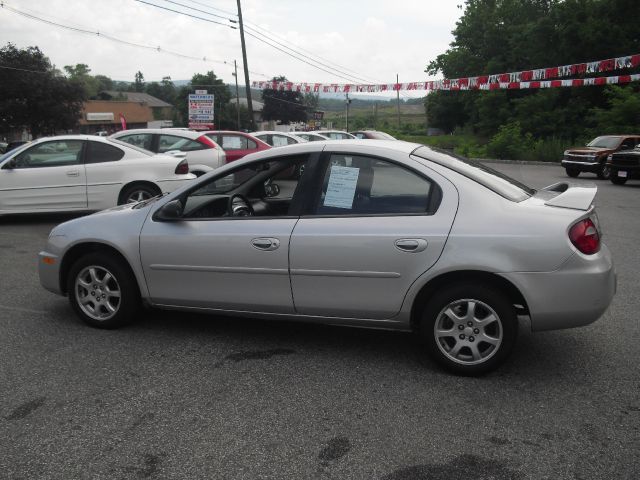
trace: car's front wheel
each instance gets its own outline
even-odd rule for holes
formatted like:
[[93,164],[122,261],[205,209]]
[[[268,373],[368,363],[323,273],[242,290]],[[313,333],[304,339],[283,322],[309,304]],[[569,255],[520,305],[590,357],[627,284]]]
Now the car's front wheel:
[[604,164],[599,170],[597,174],[598,178],[603,180],[607,180],[610,179],[611,175],[611,167],[608,165]]
[[628,178],[626,177],[620,177],[617,172],[612,172],[612,173],[610,177],[611,182],[616,185],[623,185],[627,182]]
[[580,173],[580,170],[575,168],[567,168],[569,167],[565,168],[565,169],[568,176],[574,178],[578,177]]
[[67,281],[67,288],[69,300],[71,305],[81,319],[91,326],[105,329],[116,328],[129,323],[133,320],[140,303],[140,296],[135,279],[127,267],[122,261],[105,253],[90,253],[79,258],[71,267]]
[[420,327],[421,334],[425,341],[429,354],[439,363],[452,372],[464,375],[478,375],[486,373],[496,368],[507,358],[513,347],[517,334],[518,326],[515,308],[505,295],[492,287],[463,284],[440,289],[428,302],[423,312]]

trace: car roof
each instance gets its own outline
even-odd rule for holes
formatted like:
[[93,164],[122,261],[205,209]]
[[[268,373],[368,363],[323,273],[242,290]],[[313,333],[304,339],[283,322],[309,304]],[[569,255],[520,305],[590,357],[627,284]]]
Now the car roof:
[[276,131],[272,130],[270,131],[261,131],[251,132],[250,135],[267,134],[279,134],[287,136],[289,136],[293,135],[294,136],[298,134],[295,132],[288,132]]
[[148,129],[137,129],[123,130],[115,133],[110,136],[113,137],[121,136],[125,134],[162,134],[179,136],[191,139],[195,139],[202,135],[203,132],[198,131],[178,129],[166,128],[150,128]]

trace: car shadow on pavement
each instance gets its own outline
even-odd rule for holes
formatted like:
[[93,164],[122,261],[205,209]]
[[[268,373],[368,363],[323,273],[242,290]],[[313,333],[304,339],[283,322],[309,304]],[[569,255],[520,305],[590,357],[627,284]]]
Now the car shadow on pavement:
[[25,225],[35,224],[40,226],[44,224],[58,224],[77,218],[91,214],[93,212],[75,212],[73,213],[44,213],[22,214],[0,215],[0,226]]
[[[429,377],[451,375],[429,358],[420,339],[412,333],[315,324],[304,322],[228,317],[152,309],[144,311],[133,325],[127,328],[127,335],[145,335],[145,331],[153,334],[154,338],[165,336],[168,342],[179,341],[187,344],[211,342],[212,348],[227,351],[231,359],[244,355],[257,357],[284,354],[320,355],[326,358],[339,358],[344,365],[363,364],[370,368],[398,369]],[[527,323],[522,322],[518,340],[512,354],[502,367],[474,381],[496,380],[502,383],[518,379],[534,389],[537,383],[548,391],[556,386],[560,389],[566,388],[567,383],[582,382],[590,367],[598,368],[598,359],[605,356],[592,336],[583,331],[576,335],[575,330],[531,334]]]

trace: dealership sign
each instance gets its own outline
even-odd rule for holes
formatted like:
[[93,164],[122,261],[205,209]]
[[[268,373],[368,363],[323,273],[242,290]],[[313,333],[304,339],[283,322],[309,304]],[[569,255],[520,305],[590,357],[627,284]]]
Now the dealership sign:
[[188,127],[195,130],[209,130],[214,128],[214,94],[206,94],[206,90],[202,91],[198,90],[196,94],[190,94],[188,97]]

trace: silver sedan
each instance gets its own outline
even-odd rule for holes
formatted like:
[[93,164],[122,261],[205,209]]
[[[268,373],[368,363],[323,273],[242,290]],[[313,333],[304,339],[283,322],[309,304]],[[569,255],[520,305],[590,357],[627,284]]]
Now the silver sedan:
[[72,307],[88,325],[110,329],[132,321],[140,304],[153,307],[411,331],[420,335],[430,356],[453,372],[472,375],[487,372],[502,363],[514,347],[520,316],[528,316],[533,331],[574,327],[595,322],[608,307],[617,287],[610,250],[601,242],[601,233],[594,206],[596,187],[577,187],[562,183],[536,191],[480,164],[417,144],[394,141],[347,140],[299,144],[256,153],[221,168],[168,195],[66,222],[53,229],[39,260],[40,280],[49,291],[68,296]]

